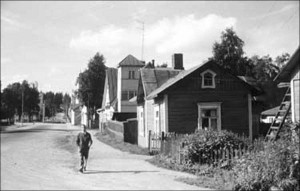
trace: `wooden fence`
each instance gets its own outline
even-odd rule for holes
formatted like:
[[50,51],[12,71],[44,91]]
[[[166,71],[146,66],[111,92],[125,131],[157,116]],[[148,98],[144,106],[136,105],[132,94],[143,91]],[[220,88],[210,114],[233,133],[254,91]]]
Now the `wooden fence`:
[[[178,134],[172,133],[164,134],[166,133],[156,134],[149,131],[149,152],[153,154],[160,154],[168,156],[178,163],[181,164],[187,161],[188,148],[185,142],[185,138],[189,135],[185,134]],[[194,163],[216,165],[225,166],[234,159],[237,159],[243,156],[244,154],[258,152],[264,149],[262,143],[263,138],[253,141],[252,146],[243,146],[241,144],[236,147],[229,147],[225,149],[219,149],[211,150],[210,153],[198,153],[194,154],[199,157],[197,158],[193,157]]]

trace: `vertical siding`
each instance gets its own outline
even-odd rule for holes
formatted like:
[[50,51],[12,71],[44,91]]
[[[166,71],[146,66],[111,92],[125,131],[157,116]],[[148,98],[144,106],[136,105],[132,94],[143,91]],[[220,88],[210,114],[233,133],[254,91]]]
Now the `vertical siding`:
[[201,81],[200,74],[205,68],[201,71],[199,70],[174,85],[166,92],[169,97],[168,103],[169,123],[169,132],[188,133],[192,133],[197,129],[198,119],[198,108],[197,103],[204,102],[221,102],[221,129],[229,130],[240,134],[249,135],[248,97],[249,91],[241,81],[223,72],[216,69],[210,69],[217,73],[216,80],[216,88],[212,89],[205,89],[201,88]]

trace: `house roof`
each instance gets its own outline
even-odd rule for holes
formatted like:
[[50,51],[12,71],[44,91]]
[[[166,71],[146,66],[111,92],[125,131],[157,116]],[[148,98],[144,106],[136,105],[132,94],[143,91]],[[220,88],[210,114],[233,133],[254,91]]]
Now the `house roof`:
[[115,106],[117,102],[117,76],[118,72],[116,68],[107,68],[106,72],[108,83],[108,87],[110,103],[111,106]]
[[[224,70],[212,61],[209,61],[201,65],[198,65],[188,70],[178,70],[181,71],[179,74],[174,77],[169,79],[164,83],[156,89],[151,92],[148,96],[146,96],[147,99],[151,99],[155,98],[158,94],[162,92],[182,79],[186,77],[198,69],[206,65],[211,64],[209,65],[214,65],[220,69],[220,70]],[[242,80],[236,76],[229,74],[238,80],[242,82],[245,86],[256,94],[258,94],[259,91],[252,86],[246,82]]]
[[279,106],[272,108],[268,110],[266,110],[261,113],[262,115],[275,116],[277,114],[279,107]]
[[145,64],[133,56],[129,54],[129,55],[122,60],[118,65],[118,67],[125,66],[144,66]]
[[274,81],[287,82],[289,82],[291,78],[292,73],[295,69],[297,66],[299,69],[299,49],[300,47],[298,47],[296,51],[294,53],[290,59],[280,72],[274,79]]
[[81,108],[79,107],[83,104],[71,104],[70,108],[73,110],[77,110]]
[[144,68],[140,69],[141,78],[144,90],[145,96],[146,97],[148,97],[150,93],[162,86],[165,82],[171,78],[173,78],[182,70],[176,70],[168,68]]

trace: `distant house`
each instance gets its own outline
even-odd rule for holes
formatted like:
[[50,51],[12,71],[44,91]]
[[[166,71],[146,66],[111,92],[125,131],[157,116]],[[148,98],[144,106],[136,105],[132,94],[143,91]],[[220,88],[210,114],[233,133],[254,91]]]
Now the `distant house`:
[[299,96],[300,88],[299,89],[300,84],[300,79],[299,50],[299,46],[298,48],[292,56],[286,65],[279,74],[275,77],[274,81],[280,82],[279,86],[284,83],[288,83],[291,89],[291,109],[292,117],[291,117],[293,122],[299,122],[300,120]]
[[106,76],[105,81],[104,90],[102,102],[102,107],[99,109],[97,111],[99,115],[99,127],[102,128],[102,126],[101,125],[109,120],[111,120],[115,111],[117,111],[117,76],[118,72],[116,68],[107,68],[106,72]]
[[219,130],[224,129],[249,136],[251,139],[257,131],[253,132],[253,122],[253,113],[252,104],[253,96],[259,93],[255,88],[239,78],[228,73],[212,61],[209,61],[202,65],[197,66],[188,70],[183,70],[183,63],[182,54],[175,54],[173,57],[173,68],[160,68],[150,69],[144,68],[140,70],[140,75],[138,87],[137,104],[137,112],[139,135],[138,142],[141,147],[148,147],[148,133],[150,129],[154,133],[168,132],[185,133],[192,133],[197,129],[214,129]]
[[263,111],[261,114],[260,122],[265,123],[272,123],[275,118],[276,115],[279,109],[279,106]]
[[129,55],[123,59],[118,65],[118,70],[117,91],[117,96],[118,112],[132,112],[136,113],[136,103],[128,101],[132,98],[137,94],[138,81],[139,73],[139,69],[146,65],[145,64],[137,59],[133,56]]
[[100,125],[107,121],[107,120],[116,119],[120,118],[121,119],[128,116],[136,116],[136,106],[137,106],[136,102],[130,102],[130,98],[131,99],[136,96],[137,92],[138,81],[139,73],[139,69],[145,66],[143,62],[131,55],[128,55],[118,64],[117,68],[107,68],[106,75],[104,91],[102,103],[102,107],[97,110],[97,112],[99,115],[99,121]]
[[69,110],[70,110],[69,114],[70,113],[71,124],[77,126],[75,125],[80,125],[81,123],[81,104],[76,103],[78,104],[73,103],[73,105],[72,103]]

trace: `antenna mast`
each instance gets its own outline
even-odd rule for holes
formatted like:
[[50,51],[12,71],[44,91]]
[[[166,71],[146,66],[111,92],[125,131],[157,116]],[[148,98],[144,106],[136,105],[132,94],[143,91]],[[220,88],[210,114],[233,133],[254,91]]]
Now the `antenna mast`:
[[144,33],[145,29],[144,25],[144,21],[137,20],[138,22],[142,24],[142,28],[138,28],[142,30],[142,45],[141,56],[141,60],[144,61]]

